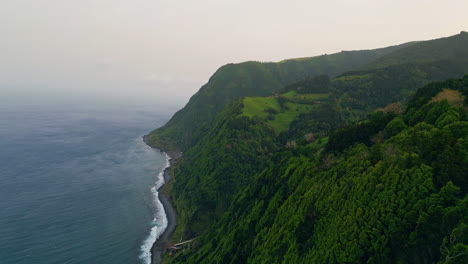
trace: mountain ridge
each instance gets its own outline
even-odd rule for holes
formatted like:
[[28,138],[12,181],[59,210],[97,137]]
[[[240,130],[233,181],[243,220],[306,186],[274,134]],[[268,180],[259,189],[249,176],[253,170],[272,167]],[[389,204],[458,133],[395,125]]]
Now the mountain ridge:
[[[197,93],[192,96],[186,106],[177,112],[166,125],[151,132],[148,136],[148,143],[152,146],[162,149],[185,150],[200,138],[212,122],[215,114],[221,111],[222,107],[234,99],[246,96],[265,96],[281,90],[286,84],[301,80],[309,76],[324,74],[334,76],[367,63],[387,53],[415,43],[411,42],[380,49],[356,51],[348,51],[327,55],[304,58],[298,61],[297,59],[285,60],[278,63],[269,62],[263,63],[251,61],[235,64],[230,63],[219,68],[210,78],[207,84],[203,85]],[[259,87],[256,83],[260,83]]]

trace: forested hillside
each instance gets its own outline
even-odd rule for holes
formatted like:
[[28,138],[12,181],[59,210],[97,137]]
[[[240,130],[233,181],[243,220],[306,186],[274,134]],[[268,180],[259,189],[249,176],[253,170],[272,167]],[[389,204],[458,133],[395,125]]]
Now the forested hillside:
[[[185,249],[164,261],[178,263],[419,263],[459,260],[467,242],[463,240],[466,217],[467,139],[467,78],[432,84],[430,82],[462,77],[468,73],[468,37],[464,33],[447,38],[406,44],[379,50],[346,52],[325,56],[272,63],[249,62],[224,66],[217,71],[206,85],[163,127],[152,132],[148,138],[151,145],[168,150],[184,150],[183,157],[172,169],[174,180],[168,188],[179,216],[174,240],[197,238]],[[433,222],[444,229],[434,229]]]
[[[291,59],[276,63],[245,62],[238,64],[228,64],[220,68],[200,90],[193,96],[185,107],[174,115],[166,125],[151,132],[148,137],[148,144],[161,149],[185,150],[194,144],[210,129],[217,114],[221,111],[223,107],[237,98],[248,96],[266,96],[281,91],[286,85],[319,75],[326,74],[332,78],[346,72],[360,70],[351,74],[356,75],[352,82],[344,84],[353,87],[358,86],[360,91],[366,89],[375,82],[385,83],[386,87],[373,89],[373,93],[377,93],[382,89],[391,89],[389,79],[394,77],[392,73],[405,73],[407,67],[417,78],[413,83],[408,83],[405,77],[400,77],[405,79],[401,87],[397,86],[395,91],[390,96],[401,96],[400,90],[408,91],[434,80],[442,80],[452,77],[461,77],[467,67],[468,49],[468,33],[462,32],[454,36],[434,40],[418,42],[412,42],[380,49],[356,51],[344,51],[333,54],[307,58]],[[387,96],[384,91],[376,97],[371,95],[373,99]],[[363,77],[371,76],[376,78],[359,80]],[[352,79],[348,73],[346,80]],[[451,68],[456,68],[452,73]]]
[[285,85],[316,75],[324,74],[335,76],[350,70],[359,68],[385,55],[405,47],[413,45],[415,43],[407,43],[401,45],[372,50],[352,51],[343,51],[335,54],[313,57],[287,60],[277,63],[263,63],[251,61],[238,64],[229,64],[222,66],[198,92],[193,96],[185,107],[176,113],[166,125],[151,132],[148,138],[148,144],[161,149],[184,150],[196,143],[212,125],[217,113],[221,111],[223,107],[237,98],[248,96],[265,96],[270,95],[283,89]]
[[462,31],[460,34],[449,37],[428,41],[422,41],[403,49],[397,50],[391,54],[385,55],[373,62],[363,67],[366,69],[372,69],[381,68],[393,65],[409,63],[427,63],[445,60],[455,60],[465,58],[468,56],[468,52],[466,48],[466,42],[468,39],[468,32]]
[[[233,176],[229,169],[249,176],[248,184],[244,184],[226,210],[221,211],[219,220],[183,250],[164,258],[167,263],[468,263],[468,75],[462,79],[430,84],[418,90],[403,113],[383,109],[369,115],[368,119],[344,127],[325,137],[308,138],[283,147],[272,141],[274,131],[268,129],[264,119],[249,118],[242,114],[239,103],[232,105],[236,118],[230,113],[228,120],[215,128],[218,139],[205,143],[224,147],[216,154],[221,158],[210,162],[223,162],[222,170]],[[209,167],[210,161],[200,166],[200,171]],[[212,194],[215,199],[223,193]],[[218,180],[222,183],[233,178]]]

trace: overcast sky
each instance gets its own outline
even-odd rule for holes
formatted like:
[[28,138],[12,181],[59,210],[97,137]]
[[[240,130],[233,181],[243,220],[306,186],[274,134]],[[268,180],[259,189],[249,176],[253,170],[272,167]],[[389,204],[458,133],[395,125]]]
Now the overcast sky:
[[61,98],[104,97],[122,100],[162,103],[183,103],[204,84],[217,68],[227,63],[250,60],[267,61],[277,61],[288,58],[311,56],[348,50],[377,48],[415,40],[424,40],[453,35],[468,29],[468,0],[329,0],[318,1],[308,0],[88,0],[0,0],[0,97],[9,98],[13,96],[25,98]]

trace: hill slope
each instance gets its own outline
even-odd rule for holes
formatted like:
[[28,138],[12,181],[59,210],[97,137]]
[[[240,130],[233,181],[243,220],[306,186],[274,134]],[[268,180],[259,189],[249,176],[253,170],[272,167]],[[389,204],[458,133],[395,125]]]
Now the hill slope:
[[[333,222],[336,216],[340,220],[347,215],[332,205],[335,198],[345,203],[348,189],[334,190],[332,186],[357,186],[359,181],[375,181],[378,174],[391,175],[385,180],[391,185],[393,175],[403,173],[422,173],[425,185],[429,178],[434,179],[433,186],[426,186],[434,195],[445,186],[447,177],[465,193],[459,174],[465,161],[455,158],[455,163],[444,162],[457,169],[458,176],[433,176],[443,170],[430,162],[442,163],[443,156],[423,156],[424,151],[432,152],[448,143],[452,152],[445,155],[463,156],[464,146],[455,145],[465,140],[458,134],[448,141],[437,141],[439,136],[448,139],[440,124],[459,120],[466,121],[466,114],[456,107],[439,104],[427,104],[429,98],[419,91],[409,107],[417,110],[395,119],[405,108],[400,106],[409,100],[417,88],[433,81],[462,76],[468,72],[468,56],[464,57],[463,50],[468,50],[468,38],[457,36],[425,42],[426,52],[432,44],[439,49],[445,45],[449,51],[455,42],[460,48],[457,56],[426,54],[424,61],[419,54],[410,60],[382,63],[370,69],[357,65],[370,59],[360,58],[350,62],[345,57],[351,54],[381,58],[389,56],[401,57],[403,51],[412,48],[416,43],[391,48],[386,55],[360,51],[306,59],[290,60],[278,63],[263,63],[251,62],[227,65],[219,69],[210,80],[167,125],[152,132],[148,138],[152,146],[184,150],[184,156],[173,169],[175,178],[172,184],[172,199],[180,217],[175,235],[177,239],[188,239],[202,235],[189,255],[178,255],[176,261],[198,263],[206,259],[206,263],[245,262],[283,262],[282,256],[291,254],[285,263],[299,263],[303,260],[321,262],[363,262],[370,260],[377,262],[386,259],[400,260],[400,256],[391,256],[377,253],[387,246],[385,239],[407,242],[406,238],[395,238],[385,232],[372,238],[384,240],[370,251],[367,243],[345,256],[336,256],[337,248],[331,253],[327,249],[341,240],[324,231],[316,240],[310,240],[310,233],[321,229],[309,229],[317,215],[294,215],[290,207],[305,213],[311,205],[321,209],[318,215],[326,215],[330,209],[338,213],[324,218],[323,229],[341,226],[342,222]],[[403,128],[412,128],[418,136],[412,136],[400,146],[408,145],[420,135],[431,137],[435,144],[433,149],[413,149],[402,151],[407,158],[397,161],[405,166],[393,166],[394,158],[386,159],[395,147],[386,134],[393,136]],[[284,215],[292,215],[293,224],[286,219],[277,219],[276,232],[289,240],[285,245],[269,231],[284,201],[299,189],[298,204],[286,204]],[[412,248],[403,254],[423,254],[420,260],[405,260],[416,262],[437,258],[432,244],[425,254]],[[379,106],[386,114],[373,114],[368,120],[337,132],[329,138],[330,133],[345,125],[361,120]],[[447,121],[427,120],[423,113],[433,111],[437,116],[446,110]],[[355,70],[341,73],[331,66],[337,61],[340,69],[356,66]],[[364,185],[354,191],[352,199],[368,199],[359,196]],[[302,201],[311,186],[315,186],[309,200]],[[283,231],[291,223],[294,234],[288,235]],[[463,89],[453,83],[443,83],[464,93]],[[369,195],[378,200],[378,193],[369,188]],[[419,125],[424,120],[436,129]],[[382,224],[385,219],[379,218],[372,226]],[[413,159],[412,152],[425,157]],[[327,247],[310,251],[314,245]],[[281,252],[281,256],[274,255],[270,250]],[[354,142],[364,144],[353,149]],[[383,168],[374,167],[380,160]],[[393,233],[408,229],[391,229]],[[437,134],[426,134],[425,128]],[[314,196],[316,191],[322,192],[322,196]],[[361,233],[358,228],[352,234]],[[312,68],[314,74],[306,73]],[[417,105],[418,99],[425,102]],[[265,244],[259,240],[273,242]],[[457,93],[449,92],[454,98]],[[241,235],[245,231],[248,237]]]
[[[213,227],[173,257],[166,256],[165,262],[174,263],[448,263],[467,263],[468,257],[468,75],[463,79],[431,84],[419,90],[410,102],[405,114],[375,112],[368,119],[340,129],[327,138],[301,142],[289,149],[282,147],[269,156],[275,145],[272,141],[262,143],[261,138],[271,138],[271,134],[260,134],[253,131],[269,131],[261,119],[255,119],[230,114],[230,125],[219,131],[218,138],[229,138],[229,127],[244,135],[233,135],[249,154],[248,147],[254,145],[257,152],[264,150],[265,160],[253,159],[261,163],[255,166],[256,173],[250,174],[250,184],[244,186]],[[225,168],[238,168],[236,164],[249,163],[249,157],[239,152],[245,161],[225,160]],[[242,139],[255,140],[249,144],[241,143]],[[236,152],[236,146],[232,145],[229,149]]]
[[166,125],[151,132],[148,136],[147,140],[149,144],[160,149],[185,150],[196,142],[210,127],[217,113],[221,111],[225,105],[237,98],[248,96],[263,96],[270,95],[283,89],[286,84],[301,80],[309,76],[324,74],[334,76],[363,66],[385,55],[404,47],[410,46],[415,43],[407,43],[402,45],[373,50],[351,51],[344,51],[339,53],[308,58],[286,60],[278,63],[245,62],[238,64],[228,64],[218,69],[208,82],[193,96],[185,107],[176,113]]
[[468,57],[468,51],[465,44],[468,42],[468,32],[461,31],[460,34],[449,37],[426,41],[421,41],[412,45],[383,56],[375,61],[363,67],[365,69],[372,69],[381,68],[389,66],[410,63],[427,63],[446,60],[455,60]]
[[445,38],[420,42],[412,42],[380,49],[356,51],[345,51],[338,53],[308,58],[292,59],[276,63],[245,62],[238,64],[229,64],[222,67],[210,78],[209,82],[196,93],[182,110],[178,111],[166,125],[151,132],[147,138],[149,144],[160,149],[185,150],[202,137],[209,129],[217,113],[221,111],[225,105],[237,98],[248,96],[264,96],[273,94],[282,90],[285,85],[302,80],[306,78],[324,74],[334,77],[343,73],[360,69],[364,72],[403,65],[420,65],[425,64],[427,67],[423,81],[411,84],[415,88],[434,80],[441,80],[452,77],[461,77],[466,65],[461,66],[462,71],[452,74],[441,74],[437,76],[428,72],[433,65],[449,64],[442,67],[449,68],[454,64],[466,64],[468,56],[468,33],[464,32],[460,34]]

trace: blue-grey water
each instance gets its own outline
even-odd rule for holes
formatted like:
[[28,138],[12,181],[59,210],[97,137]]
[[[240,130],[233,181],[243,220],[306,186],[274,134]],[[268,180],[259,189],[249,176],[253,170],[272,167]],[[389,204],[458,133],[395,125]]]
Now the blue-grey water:
[[91,264],[146,263],[142,256],[152,228],[161,224],[153,219],[158,212],[151,188],[155,185],[160,171],[166,164],[166,156],[144,144],[141,137],[152,129],[163,124],[168,116],[147,110],[80,110],[20,109],[0,109],[0,263],[5,264],[63,264],[68,263]]

